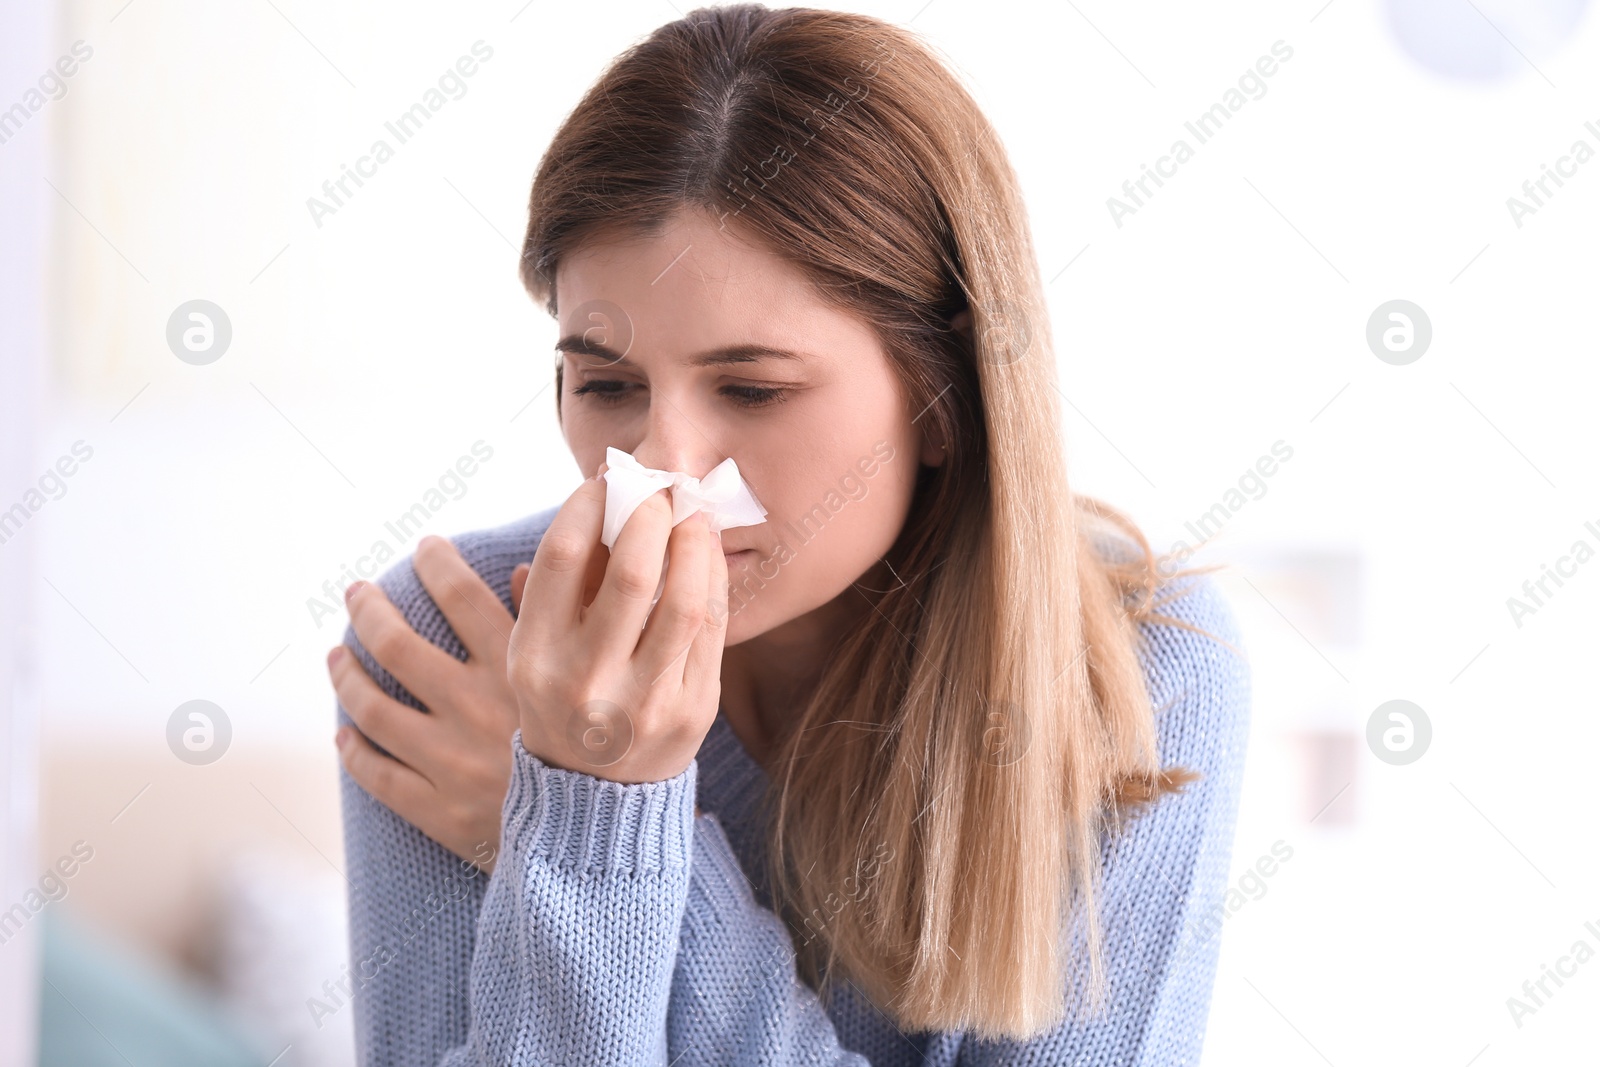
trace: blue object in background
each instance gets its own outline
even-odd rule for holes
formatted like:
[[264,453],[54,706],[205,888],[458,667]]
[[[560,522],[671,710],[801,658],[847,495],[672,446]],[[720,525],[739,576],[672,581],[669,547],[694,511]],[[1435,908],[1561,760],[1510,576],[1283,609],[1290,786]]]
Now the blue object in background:
[[1384,0],[1389,27],[1402,48],[1416,62],[1432,72],[1465,81],[1491,82],[1517,75],[1543,77],[1536,64],[1551,55],[1574,36],[1586,10],[1587,0]]
[[55,906],[43,911],[43,980],[41,984],[40,1067],[258,1067],[266,1061],[252,1050],[246,1038],[227,1022],[219,1005],[202,991],[171,972],[94,933]]

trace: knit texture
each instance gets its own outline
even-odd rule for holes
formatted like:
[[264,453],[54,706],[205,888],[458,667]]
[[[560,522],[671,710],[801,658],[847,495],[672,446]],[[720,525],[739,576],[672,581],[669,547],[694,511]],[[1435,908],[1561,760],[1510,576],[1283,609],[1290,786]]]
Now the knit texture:
[[[340,772],[349,895],[354,1017],[359,1063],[389,1067],[483,1064],[668,1066],[846,1064],[879,1067],[1042,1067],[1046,1065],[1178,1065],[1198,1063],[1210,1002],[1249,721],[1250,677],[1246,660],[1206,636],[1166,624],[1141,624],[1140,660],[1155,709],[1162,764],[1194,768],[1204,776],[1103,839],[1100,904],[1110,984],[1105,1008],[1027,1041],[985,1041],[957,1032],[903,1032],[850,984],[824,1005],[795,972],[793,941],[771,905],[756,807],[767,780],[719,711],[695,759],[681,774],[661,782],[621,784],[545,764],[512,738],[513,771],[502,814],[502,845],[491,877],[432,841]],[[502,526],[452,537],[457,550],[511,610],[511,570],[529,559],[559,508],[553,507]],[[421,636],[464,661],[466,652],[406,559],[379,576],[377,583]],[[1244,648],[1235,619],[1211,578],[1186,576],[1160,610]],[[409,706],[426,711],[360,644],[352,627],[344,639],[382,690]],[[337,721],[354,725],[341,705]]]

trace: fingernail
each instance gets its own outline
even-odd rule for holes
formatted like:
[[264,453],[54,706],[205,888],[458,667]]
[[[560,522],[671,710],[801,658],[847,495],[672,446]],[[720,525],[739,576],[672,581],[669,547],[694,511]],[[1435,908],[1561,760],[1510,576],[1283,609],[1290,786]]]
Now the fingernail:
[[345,646],[339,645],[330,650],[327,657],[328,668],[332,669],[337,663],[341,661],[345,653]]
[[341,727],[336,730],[334,737],[335,747],[342,751],[346,744],[348,739],[348,734],[346,728]]
[[347,587],[344,594],[346,603],[349,604],[357,592],[368,584],[365,580],[358,580]]

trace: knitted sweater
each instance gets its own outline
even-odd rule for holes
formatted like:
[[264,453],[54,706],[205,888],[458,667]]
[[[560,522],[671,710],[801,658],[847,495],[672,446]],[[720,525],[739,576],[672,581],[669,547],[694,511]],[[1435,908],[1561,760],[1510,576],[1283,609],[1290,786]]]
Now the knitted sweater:
[[[1102,912],[1110,987],[1105,1009],[1084,1019],[1070,1009],[1066,1021],[1031,1041],[981,1040],[961,1032],[902,1032],[852,985],[825,1004],[797,975],[791,936],[771,907],[754,813],[766,779],[719,711],[695,760],[674,779],[623,785],[543,763],[512,737],[513,770],[502,812],[502,842],[492,877],[459,859],[368,794],[340,770],[349,889],[352,1006],[360,1064],[392,1067],[476,1064],[583,1065],[849,1065],[943,1067],[1196,1064],[1206,1025],[1248,727],[1250,678],[1246,661],[1209,638],[1175,626],[1141,624],[1149,642],[1139,653],[1157,715],[1161,763],[1186,765],[1204,776],[1103,839]],[[511,570],[532,556],[557,507],[500,526],[455,536],[452,542],[510,610]],[[378,584],[419,634],[463,660],[467,654],[406,559],[379,576]],[[1209,577],[1199,575],[1163,610],[1243,647],[1233,616]],[[346,629],[345,641],[383,690],[410,707],[421,707]]]

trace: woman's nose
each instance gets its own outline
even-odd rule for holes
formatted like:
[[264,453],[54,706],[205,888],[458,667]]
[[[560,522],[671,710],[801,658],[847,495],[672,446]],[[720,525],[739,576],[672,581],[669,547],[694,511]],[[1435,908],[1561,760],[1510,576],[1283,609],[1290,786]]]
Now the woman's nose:
[[716,464],[691,459],[687,460],[656,463],[646,463],[645,465],[654,469],[683,474],[699,479],[703,478],[714,468]]
[[676,391],[663,382],[654,387],[648,412],[631,454],[636,461],[647,468],[682,473],[698,478],[703,477],[725,458],[712,439],[722,436],[715,421],[716,407],[708,403],[694,382]]
[[634,458],[645,467],[658,470],[684,473],[697,478],[703,477],[721,461],[721,457],[712,458],[702,450],[664,449],[650,448],[647,443],[633,453]]

